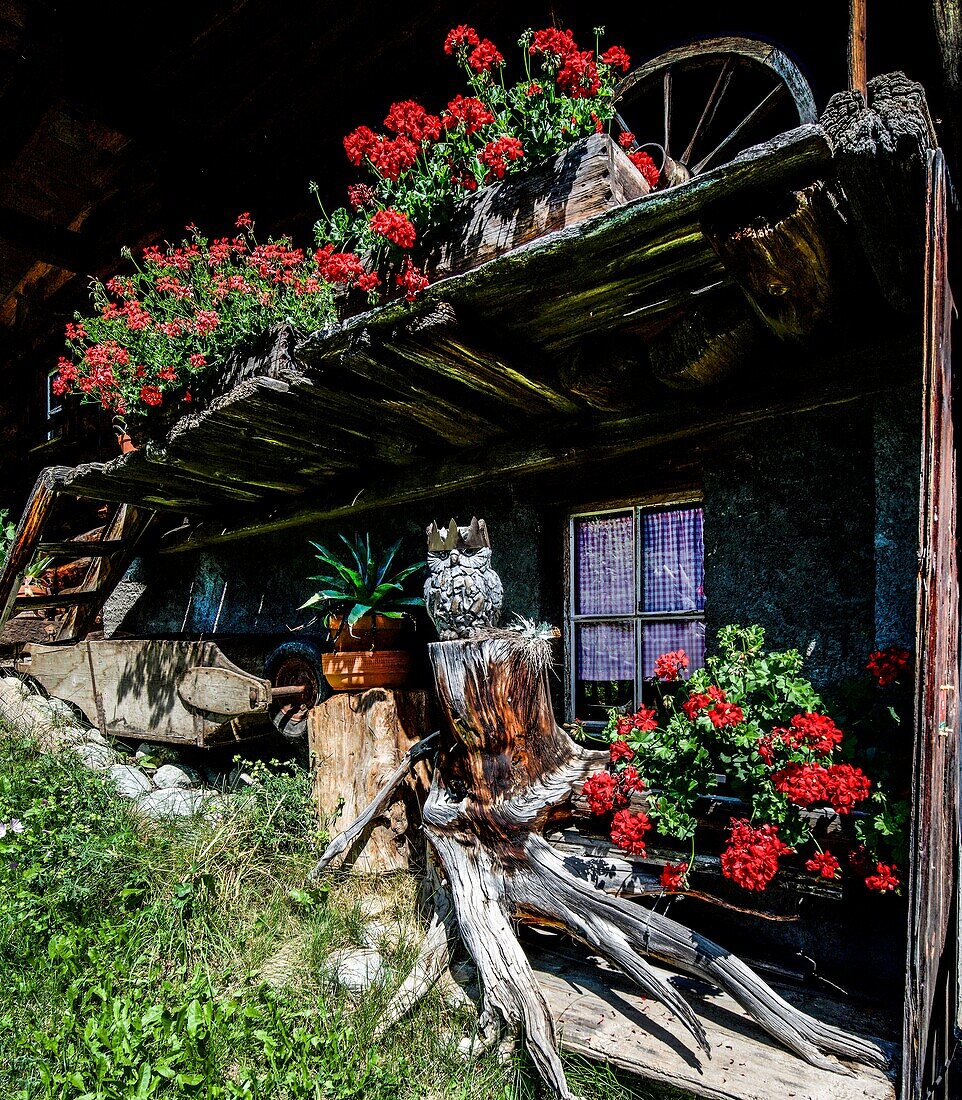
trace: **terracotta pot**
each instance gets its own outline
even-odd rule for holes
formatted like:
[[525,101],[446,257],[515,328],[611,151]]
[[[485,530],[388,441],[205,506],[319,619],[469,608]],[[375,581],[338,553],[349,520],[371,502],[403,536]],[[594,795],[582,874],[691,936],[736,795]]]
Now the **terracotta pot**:
[[330,616],[327,621],[327,628],[331,635],[334,651],[339,653],[370,652],[380,650],[399,650],[405,637],[409,636],[411,629],[411,621],[405,618],[396,619],[369,612],[360,618],[352,627],[342,626],[342,616]]
[[321,654],[322,670],[331,688],[336,692],[365,690],[378,687],[400,688],[406,685],[410,678],[413,661],[412,654],[404,650],[387,650],[361,651],[354,650]]

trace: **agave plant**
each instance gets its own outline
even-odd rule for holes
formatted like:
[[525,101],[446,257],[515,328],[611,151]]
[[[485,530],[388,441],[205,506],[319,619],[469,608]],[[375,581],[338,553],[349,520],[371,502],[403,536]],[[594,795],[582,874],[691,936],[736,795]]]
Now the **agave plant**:
[[322,572],[308,579],[319,583],[319,589],[301,605],[301,609],[323,605],[328,614],[340,616],[342,624],[350,629],[369,611],[397,620],[410,613],[410,609],[424,606],[423,598],[404,594],[404,581],[425,567],[427,562],[421,561],[392,571],[400,544],[400,539],[381,555],[372,551],[370,535],[356,536],[353,541],[343,535],[339,536],[347,550],[339,556],[323,545],[312,541]]

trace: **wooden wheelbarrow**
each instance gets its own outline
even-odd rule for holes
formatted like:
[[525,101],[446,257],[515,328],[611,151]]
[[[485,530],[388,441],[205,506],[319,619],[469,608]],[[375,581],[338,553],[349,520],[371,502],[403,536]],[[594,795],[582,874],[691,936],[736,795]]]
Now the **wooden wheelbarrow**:
[[214,642],[135,639],[112,640],[90,638],[72,645],[30,645],[28,658],[18,662],[18,670],[38,680],[48,694],[73,703],[104,736],[190,745],[205,748],[265,735],[270,705],[305,693],[303,685],[276,687],[268,680],[250,674],[229,661]]

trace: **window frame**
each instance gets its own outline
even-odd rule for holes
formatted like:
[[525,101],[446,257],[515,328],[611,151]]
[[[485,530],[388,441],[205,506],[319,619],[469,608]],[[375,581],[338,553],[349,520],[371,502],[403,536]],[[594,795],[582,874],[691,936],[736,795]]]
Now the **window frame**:
[[[643,601],[644,572],[643,543],[638,533],[643,529],[641,518],[644,514],[688,509],[694,506],[704,509],[703,493],[693,490],[655,498],[635,498],[603,504],[587,505],[568,513],[567,522],[565,604],[564,610],[566,657],[566,708],[568,722],[576,722],[577,674],[576,630],[583,623],[631,622],[634,631],[635,687],[633,706],[637,708],[643,704],[643,626],[647,623],[680,622],[705,622],[705,610],[647,612],[639,609]],[[576,526],[578,520],[631,512],[633,520],[633,550],[635,611],[631,614],[576,614],[577,553]],[[601,729],[604,723],[581,719],[581,724],[588,729]]]

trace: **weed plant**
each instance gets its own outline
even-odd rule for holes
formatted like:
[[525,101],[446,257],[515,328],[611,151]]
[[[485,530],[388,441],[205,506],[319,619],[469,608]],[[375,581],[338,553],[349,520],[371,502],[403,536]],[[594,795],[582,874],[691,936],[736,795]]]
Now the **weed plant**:
[[[342,878],[319,892],[304,889],[305,876],[325,840],[316,830],[308,777],[302,770],[245,764],[254,782],[213,819],[161,824],[141,821],[101,774],[85,771],[71,755],[42,754],[33,742],[0,731],[0,1036],[0,1096],[7,1100],[178,1100],[183,1097],[216,1100],[442,1100],[521,1100],[537,1093],[522,1061],[501,1064],[492,1054],[468,1065],[457,1055],[456,1042],[471,1026],[471,1016],[451,1011],[437,993],[382,1039],[373,1038],[378,1017],[417,946],[403,943],[392,958],[394,977],[353,999],[326,977],[324,962],[333,950],[357,944],[366,921],[357,879]],[[607,1072],[575,1063],[571,1075],[584,1095],[615,1100],[640,1093],[626,1090]],[[373,884],[401,919],[414,920],[413,880],[396,876]]]

